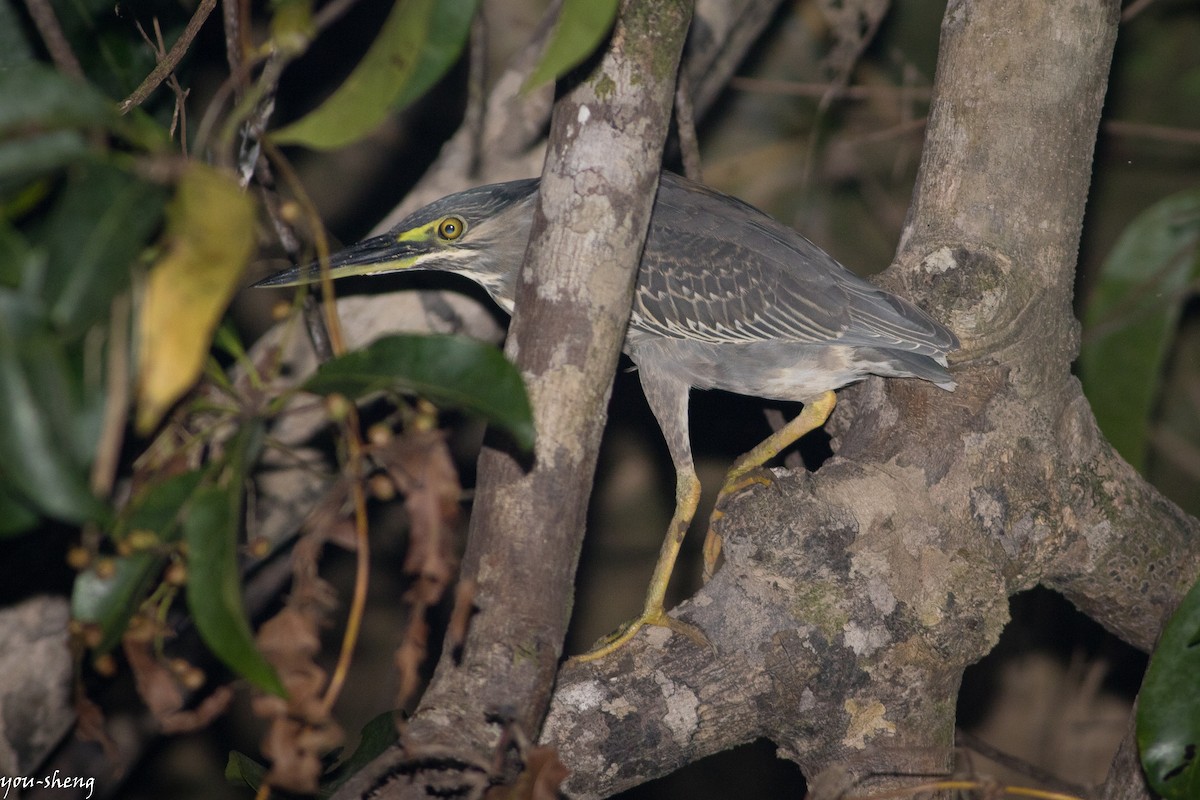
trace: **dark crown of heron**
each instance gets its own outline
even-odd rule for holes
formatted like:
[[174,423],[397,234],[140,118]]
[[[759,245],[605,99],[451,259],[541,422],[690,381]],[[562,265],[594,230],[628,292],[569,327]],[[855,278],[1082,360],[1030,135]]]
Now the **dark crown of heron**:
[[494,298],[504,298],[508,307],[514,294],[511,285],[527,243],[538,185],[537,178],[473,188],[441,199],[408,216],[380,238],[391,240],[395,247],[389,249],[397,256],[393,262],[385,251],[380,252],[380,262],[390,262],[394,270],[416,269],[449,271],[462,274],[481,284]]

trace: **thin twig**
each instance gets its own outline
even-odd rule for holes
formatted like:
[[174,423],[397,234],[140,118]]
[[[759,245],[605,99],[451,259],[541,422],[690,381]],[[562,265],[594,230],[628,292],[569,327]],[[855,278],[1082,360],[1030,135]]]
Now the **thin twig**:
[[1069,794],[1026,787],[1012,786],[1003,786],[995,783],[976,780],[939,780],[925,783],[845,798],[845,800],[890,800],[894,798],[916,797],[923,794],[954,791],[965,792],[978,791],[982,797],[995,797],[997,791],[1005,796],[1025,797],[1040,800],[1082,800],[1083,794]]
[[[249,46],[247,27],[248,3],[244,0],[222,0],[222,22],[225,40],[226,58],[231,76],[246,76],[243,65]],[[240,85],[235,87],[235,102],[240,101],[244,87]]]
[[[206,109],[199,122],[195,139],[195,148],[197,152],[205,152],[209,145],[209,140],[214,128],[218,125],[221,112],[232,96],[242,94],[241,99],[234,99],[234,107],[241,107],[245,100],[245,89],[250,71],[269,58],[267,54],[260,54],[254,58],[242,63],[239,71],[226,77],[213,93]],[[258,94],[261,98],[261,89]]]
[[1109,120],[1104,122],[1102,127],[1105,133],[1119,136],[1147,138],[1167,142],[1194,145],[1200,145],[1200,130],[1157,125],[1146,123],[1115,120]]
[[[181,131],[180,142],[181,150],[186,156],[187,150],[186,100],[190,90],[185,90],[180,83],[176,75],[172,73],[167,79],[167,83],[175,95],[176,100],[169,129],[169,135],[173,137],[177,129]],[[135,21],[135,25],[144,42],[150,47],[155,54],[156,61],[160,61],[165,57],[166,49],[159,21],[155,16],[153,23],[155,38],[151,39],[139,21]]]
[[345,339],[337,312],[334,292],[328,264],[330,254],[328,238],[315,206],[291,165],[268,139],[262,141],[264,152],[290,191],[309,225],[320,268],[320,284],[324,301],[323,308],[332,351],[337,356],[346,352]]
[[843,139],[843,144],[849,147],[854,147],[881,142],[910,135],[924,129],[928,121],[928,117],[922,117],[918,119],[911,119],[882,129]]
[[869,19],[867,28],[858,39],[853,54],[846,62],[843,69],[834,79],[821,98],[818,104],[818,117],[824,114],[835,99],[841,96],[848,86],[855,66],[859,62],[868,46],[873,40],[885,16],[886,4],[877,13]]
[[202,0],[196,12],[189,21],[183,32],[164,58],[160,59],[152,71],[133,93],[119,104],[119,111],[123,114],[144,102],[163,81],[176,69],[194,38],[216,5],[217,0]]
[[333,0],[322,7],[314,16],[313,20],[315,29],[319,31],[323,30],[330,25],[348,11],[358,0]]
[[686,70],[680,68],[677,81],[674,104],[676,130],[680,148],[680,153],[685,175],[691,180],[699,183],[703,182],[702,168],[692,100],[691,83]]
[[1006,768],[1025,776],[1056,791],[1068,794],[1082,796],[1087,795],[1087,790],[1083,787],[1062,779],[1053,773],[997,748],[975,735],[958,729],[955,734],[956,744]]
[[485,15],[482,11],[474,16],[470,29],[467,88],[467,100],[462,125],[470,134],[469,174],[473,175],[477,173],[482,155],[482,146],[487,106],[486,91],[487,69],[487,24]]
[[[346,462],[353,505],[356,547],[356,572],[354,588],[338,659],[322,700],[322,716],[328,716],[344,686],[365,613],[370,567],[370,547],[363,470],[365,462],[364,445],[359,433],[360,425],[356,407],[349,402],[343,422],[342,430],[347,452]],[[329,245],[316,208],[290,164],[269,141],[263,141],[263,151],[292,193],[307,221],[312,232],[321,270],[321,282],[326,326],[334,356],[346,353],[345,341],[337,311],[329,268]]]
[[[328,717],[345,684],[365,614],[370,570],[370,544],[366,503],[364,467],[366,463],[364,445],[359,433],[360,425],[357,409],[351,402],[348,407],[342,433],[347,447],[347,469],[351,471],[350,483],[354,514],[356,570],[352,596],[337,662],[321,702],[321,717]],[[327,303],[332,304],[332,299],[327,296]]]
[[1151,429],[1149,433],[1150,442],[1154,446],[1156,454],[1169,461],[1181,472],[1195,481],[1200,481],[1200,450],[1176,433],[1160,425]]
[[874,38],[885,15],[884,13],[877,13],[869,19],[867,28],[858,39],[852,54],[821,97],[818,102],[812,130],[809,136],[806,155],[804,159],[801,185],[805,187],[809,184],[815,160],[819,137],[820,122],[835,99],[839,98],[848,86],[855,66],[861,58],[867,47]]
[[1156,0],[1134,0],[1122,11],[1120,19],[1122,23],[1127,23]]
[[129,378],[130,371],[128,342],[129,336],[128,324],[131,311],[131,301],[128,293],[121,293],[111,303],[105,387],[106,402],[102,420],[101,431],[90,475],[90,487],[97,496],[106,497],[112,491],[119,462],[127,415],[130,401]]
[[[826,83],[806,83],[783,80],[746,77],[735,77],[730,80],[729,86],[736,90],[799,97],[824,98],[834,89],[840,99],[861,100],[897,95],[914,100],[928,100],[931,96],[931,89],[927,87],[877,85],[873,86],[864,85],[848,86],[839,89],[834,85]],[[1200,145],[1200,130],[1117,120],[1106,120],[1103,124],[1104,133],[1118,136],[1148,138],[1168,142],[1195,145]]]
[[808,83],[783,80],[746,77],[733,77],[729,83],[730,88],[737,90],[803,97],[822,98],[834,90],[841,99],[864,100],[880,97],[899,95],[907,99],[915,99],[928,100],[931,96],[931,87],[876,85],[839,86],[828,83]]
[[35,26],[57,68],[67,76],[81,81],[85,78],[81,65],[72,50],[68,41],[48,0],[25,0],[26,7]]

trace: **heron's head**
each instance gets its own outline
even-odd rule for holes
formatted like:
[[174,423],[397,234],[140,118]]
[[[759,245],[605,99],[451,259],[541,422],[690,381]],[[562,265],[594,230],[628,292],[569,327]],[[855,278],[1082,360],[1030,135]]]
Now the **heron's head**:
[[[513,277],[521,262],[529,235],[538,185],[535,178],[478,187],[444,197],[409,215],[386,234],[366,239],[330,256],[330,274],[333,279],[361,275],[378,275],[409,270],[435,270],[459,273],[479,283],[493,295],[511,301]],[[257,287],[290,286],[314,282],[320,279],[319,265],[314,263],[290,268],[255,283]]]

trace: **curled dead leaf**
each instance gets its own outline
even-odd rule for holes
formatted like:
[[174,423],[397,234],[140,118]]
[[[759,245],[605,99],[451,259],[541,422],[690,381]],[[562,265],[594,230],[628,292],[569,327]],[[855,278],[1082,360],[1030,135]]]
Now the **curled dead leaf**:
[[182,690],[173,672],[163,663],[156,658],[149,642],[126,636],[122,641],[123,650],[135,680],[135,685],[139,695],[155,718],[161,725],[167,717],[183,707],[185,700]]
[[424,613],[413,614],[410,618],[405,634],[395,653],[394,660],[398,675],[399,686],[397,692],[396,708],[409,709],[424,680],[420,670],[428,654],[428,628]]
[[499,786],[489,789],[485,796],[487,800],[557,800],[560,796],[560,787],[571,772],[558,758],[556,748],[545,746],[537,746],[527,749],[524,768],[513,783],[507,786]]
[[225,713],[232,702],[235,695],[231,686],[225,685],[217,688],[194,709],[177,711],[163,720],[163,732],[169,734],[187,733],[207,727],[213,720]]

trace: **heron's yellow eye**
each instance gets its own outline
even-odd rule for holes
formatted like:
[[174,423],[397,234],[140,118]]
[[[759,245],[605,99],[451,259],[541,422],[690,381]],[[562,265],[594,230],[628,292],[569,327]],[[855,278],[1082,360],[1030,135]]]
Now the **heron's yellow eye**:
[[461,236],[465,229],[465,224],[460,218],[454,217],[447,217],[438,224],[437,230],[438,236],[444,240],[451,241],[455,240]]

